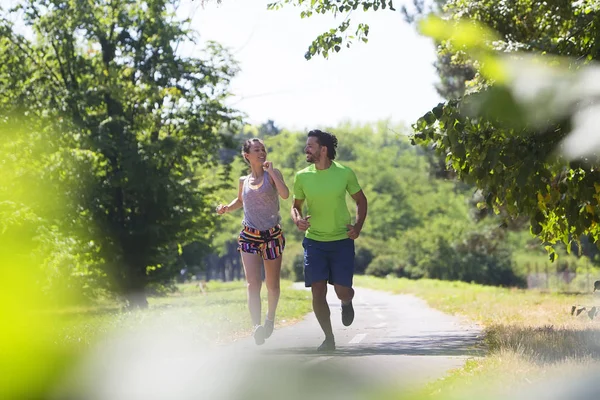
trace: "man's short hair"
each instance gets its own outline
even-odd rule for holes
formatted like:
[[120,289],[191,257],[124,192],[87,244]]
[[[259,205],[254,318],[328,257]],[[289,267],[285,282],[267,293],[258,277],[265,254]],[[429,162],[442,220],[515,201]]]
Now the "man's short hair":
[[308,137],[315,137],[320,146],[324,146],[327,147],[328,153],[327,155],[330,160],[334,160],[336,156],[336,150],[338,143],[336,136],[330,133],[319,130],[312,130],[308,132]]

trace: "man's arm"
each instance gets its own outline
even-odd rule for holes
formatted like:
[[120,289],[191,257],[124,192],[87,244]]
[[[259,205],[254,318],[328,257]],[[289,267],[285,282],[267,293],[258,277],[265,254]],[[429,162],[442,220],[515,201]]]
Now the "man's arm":
[[368,202],[364,192],[361,190],[351,196],[356,203],[356,221],[354,225],[348,226],[348,236],[352,239],[356,239],[359,235],[362,229],[367,216]]
[[305,200],[294,199],[294,201],[291,210],[291,215],[292,219],[300,231],[306,231],[310,226],[309,220],[310,216],[302,217],[302,207]]

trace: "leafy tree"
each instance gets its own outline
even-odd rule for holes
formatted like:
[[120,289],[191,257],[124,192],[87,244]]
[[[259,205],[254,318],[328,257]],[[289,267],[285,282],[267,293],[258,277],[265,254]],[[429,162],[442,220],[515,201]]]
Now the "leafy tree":
[[[540,3],[532,0],[520,0],[512,2],[453,0],[435,2],[430,10],[426,10],[423,2],[416,0],[412,11],[402,9],[408,20],[418,19],[428,11],[440,14],[445,19],[421,24],[424,33],[435,39],[438,46],[438,60],[436,64],[440,78],[438,90],[448,101],[436,106],[414,124],[414,142],[436,151],[464,182],[479,187],[485,200],[480,205],[505,216],[507,226],[515,223],[510,220],[529,218],[532,232],[544,241],[552,259],[556,256],[552,246],[561,241],[570,249],[585,234],[589,242],[598,243],[600,232],[598,221],[600,186],[596,159],[581,159],[577,153],[566,158],[559,150],[574,127],[582,131],[594,129],[593,117],[598,110],[594,108],[596,92],[590,92],[596,71],[585,65],[599,58],[600,38],[598,29],[600,14],[596,1],[575,1],[553,0]],[[340,12],[339,7],[347,2],[307,1],[283,1],[303,8],[303,16],[310,16],[311,12]],[[320,53],[326,56],[334,44],[340,44],[339,29],[333,28],[329,34],[320,36],[312,45],[310,55]],[[367,0],[350,3],[359,7],[373,4]],[[529,62],[528,54],[540,54],[541,58]],[[551,56],[569,57],[560,59]]]
[[[510,4],[487,1],[475,2],[449,1],[445,11],[454,16],[449,22],[433,21],[424,26],[424,31],[439,40],[441,52],[450,49],[471,65],[477,66],[477,72],[465,84],[467,89],[464,96],[435,107],[415,124],[415,142],[428,146],[434,145],[453,167],[460,178],[481,188],[485,201],[481,203],[499,214],[503,208],[510,217],[526,216],[530,218],[531,232],[551,245],[561,241],[569,248],[585,234],[590,242],[598,242],[598,172],[596,162],[567,158],[558,150],[577,122],[581,101],[569,102],[573,95],[560,88],[575,77],[571,71],[585,70],[585,62],[597,59],[598,32],[595,28],[600,15],[589,2],[550,1],[538,4],[531,1],[518,1]],[[466,32],[479,33],[478,39],[460,40]],[[526,54],[542,54],[534,66]],[[572,58],[559,60],[549,55],[568,56]],[[513,56],[508,61],[500,56],[503,52]],[[554,248],[547,246],[552,260],[555,256]],[[536,101],[518,102],[526,96]],[[490,26],[494,30],[487,30],[482,26]],[[560,104],[559,98],[568,99]]]
[[276,126],[274,121],[273,120],[269,120],[265,123],[261,124],[260,128],[259,129],[259,135],[257,136],[264,137],[273,136],[279,134],[282,130]]
[[316,14],[322,14],[331,13],[336,16],[340,15],[344,16],[343,21],[336,27],[332,28],[318,36],[311,44],[305,54],[305,59],[310,59],[314,56],[319,54],[326,58],[332,52],[339,52],[343,46],[350,47],[356,41],[367,43],[368,41],[369,25],[361,22],[354,27],[350,17],[355,10],[370,11],[385,10],[395,12],[392,0],[280,0],[268,5],[269,9],[276,10],[281,8],[287,4],[298,7],[302,9],[300,13],[301,18],[306,18]]
[[[69,216],[60,222],[78,244],[78,252],[86,254],[96,275],[108,288],[126,296],[130,305],[143,307],[147,304],[144,289],[150,281],[169,279],[175,271],[165,273],[165,268],[174,263],[183,246],[195,240],[206,243],[214,223],[210,194],[218,183],[209,174],[218,163],[217,150],[226,142],[220,131],[221,127],[235,120],[235,113],[223,105],[229,82],[236,72],[236,64],[218,44],[210,43],[200,57],[183,57],[177,53],[178,45],[194,37],[175,16],[176,0],[74,2],[65,0],[22,0],[16,7],[2,11],[0,46],[0,110],[3,123],[12,124],[28,115],[28,129],[56,153],[52,169],[68,188]],[[17,32],[9,21],[15,16],[22,16],[27,32]],[[64,161],[70,157],[76,165],[70,169]],[[50,141],[50,130],[61,135]]]
[[[387,121],[376,124],[362,125],[341,124],[330,129],[339,138],[339,161],[354,169],[369,200],[369,217],[357,245],[356,272],[379,275],[392,274],[414,278],[429,277],[466,280],[492,284],[519,285],[523,283],[513,270],[512,251],[517,247],[504,245],[505,233],[497,228],[498,222],[486,219],[477,224],[472,216],[473,188],[451,179],[442,174],[438,177],[438,160],[427,150],[411,145],[404,127],[390,126]],[[307,165],[303,151],[306,139],[306,133],[283,131],[277,135],[264,138],[269,153],[268,157],[282,172],[289,187],[293,184],[294,173]],[[281,201],[282,223],[286,238],[282,275],[292,279],[302,279],[302,233],[298,231],[289,218],[291,199]],[[214,243],[220,257],[219,264],[225,264],[232,257],[239,258],[239,254],[231,251],[240,229],[241,212],[220,216],[219,227]],[[231,186],[218,192],[219,201],[229,201],[238,192],[233,178]],[[232,165],[232,176],[248,174],[247,168],[239,156]],[[448,259],[440,250],[440,243],[446,243],[452,257]],[[353,205],[350,199],[347,206],[353,212]],[[443,272],[446,261],[448,270]]]

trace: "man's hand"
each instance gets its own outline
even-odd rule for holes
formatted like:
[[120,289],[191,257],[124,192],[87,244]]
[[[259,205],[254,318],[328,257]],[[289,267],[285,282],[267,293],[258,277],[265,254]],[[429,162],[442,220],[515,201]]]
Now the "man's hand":
[[360,231],[361,230],[353,225],[347,225],[347,229],[348,229],[347,233],[349,238],[353,240],[354,240],[359,237]]
[[300,218],[296,220],[296,225],[300,231],[306,231],[310,226],[309,220],[311,216],[309,215],[308,215],[304,218]]
[[216,209],[217,214],[221,215],[227,212],[228,211],[228,207],[227,205],[219,204]]

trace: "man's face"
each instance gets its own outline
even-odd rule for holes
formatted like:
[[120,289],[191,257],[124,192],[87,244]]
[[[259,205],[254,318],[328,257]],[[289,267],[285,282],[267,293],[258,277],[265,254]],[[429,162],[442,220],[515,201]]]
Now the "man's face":
[[310,163],[316,163],[320,160],[321,150],[322,146],[319,145],[317,138],[313,137],[308,137],[305,148],[306,161]]

